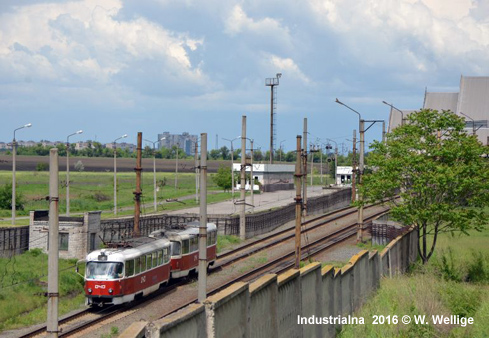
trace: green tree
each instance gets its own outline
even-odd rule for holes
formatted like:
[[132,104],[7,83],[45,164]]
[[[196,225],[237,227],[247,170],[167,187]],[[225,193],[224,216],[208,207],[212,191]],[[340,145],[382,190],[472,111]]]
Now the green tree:
[[480,230],[488,223],[489,183],[489,167],[487,159],[482,156],[488,151],[474,136],[466,134],[464,130],[464,120],[450,111],[423,110],[409,115],[405,125],[396,128],[388,135],[385,143],[375,142],[371,145],[372,151],[369,156],[370,164],[375,170],[369,174],[365,174],[361,192],[365,198],[364,203],[369,203],[400,194],[401,199],[390,201],[392,217],[402,223],[416,226],[419,230],[418,250],[424,264],[428,261],[434,252],[438,235],[442,232],[460,232],[468,235],[468,230],[473,229]]
[[[0,209],[7,209],[7,210],[12,208],[12,185],[13,184],[9,183],[4,185],[0,189]],[[20,194],[18,190],[16,190],[16,209],[19,210],[24,210],[24,195]]]
[[230,167],[228,166],[221,165],[218,170],[217,173],[212,176],[213,181],[220,187],[225,191],[229,191],[232,187],[232,172]]

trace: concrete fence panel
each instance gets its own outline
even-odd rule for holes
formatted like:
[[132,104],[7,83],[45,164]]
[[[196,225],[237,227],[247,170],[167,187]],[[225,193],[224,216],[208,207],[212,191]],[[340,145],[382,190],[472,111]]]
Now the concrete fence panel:
[[[203,338],[207,337],[206,326],[206,314],[204,305],[200,304],[192,304],[187,307],[164,318],[151,323],[146,328],[146,337],[153,338]],[[126,333],[131,327],[127,330],[123,332]]]
[[[322,297],[321,301],[322,315],[325,317],[334,316],[338,315],[335,312],[335,303],[339,297],[337,293],[335,293],[335,271],[333,266],[329,265],[324,267],[321,271],[321,276],[322,282],[321,286],[322,290]],[[322,337],[328,338],[335,336],[335,329],[334,325],[325,325],[322,329]]]
[[[322,316],[322,292],[321,263],[315,262],[308,265],[300,269],[302,309],[302,317],[311,317],[313,316],[321,318]],[[303,337],[322,337],[322,325],[315,325],[303,324],[302,327]]]
[[341,289],[342,307],[342,311],[341,315],[346,316],[353,312],[353,300],[355,299],[354,290],[353,271],[354,265],[348,264],[341,269]]
[[298,325],[297,320],[302,313],[301,302],[301,295],[300,274],[299,270],[292,269],[278,276],[278,337],[289,338],[302,338],[302,330],[300,325]]
[[277,304],[278,290],[277,279],[277,275],[273,274],[268,274],[251,283],[249,288],[250,294],[250,338],[261,338],[278,337]]
[[204,303],[205,304],[207,321],[207,337],[211,338],[249,338],[249,323],[248,319],[249,309],[249,287],[247,283],[239,282],[212,296],[208,297]]

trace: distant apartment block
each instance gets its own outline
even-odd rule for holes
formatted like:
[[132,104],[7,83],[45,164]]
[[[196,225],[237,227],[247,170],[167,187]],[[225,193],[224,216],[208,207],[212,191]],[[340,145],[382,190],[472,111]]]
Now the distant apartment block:
[[[116,143],[116,148],[126,150],[127,148],[129,152],[133,152],[136,151],[137,146],[134,144],[123,142],[119,143]],[[104,146],[108,149],[114,149],[114,147],[113,143],[108,143]]]
[[164,140],[160,141],[159,148],[160,149],[163,147],[169,149],[176,145],[180,148],[184,150],[187,155],[193,155],[195,151],[195,144],[197,143],[198,137],[197,135],[191,135],[187,132],[183,132],[182,134],[171,134],[168,132],[163,132],[162,134],[158,134],[158,140],[165,138]]

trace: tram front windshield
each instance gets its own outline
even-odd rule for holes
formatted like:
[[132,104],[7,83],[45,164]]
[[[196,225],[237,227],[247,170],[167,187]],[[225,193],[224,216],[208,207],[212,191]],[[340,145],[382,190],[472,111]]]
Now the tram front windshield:
[[123,277],[123,263],[115,262],[88,262],[86,268],[86,279],[102,279],[106,280],[111,279],[118,279]]

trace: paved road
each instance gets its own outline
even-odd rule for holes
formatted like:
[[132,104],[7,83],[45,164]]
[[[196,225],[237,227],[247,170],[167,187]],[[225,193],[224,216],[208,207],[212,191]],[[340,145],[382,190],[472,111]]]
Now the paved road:
[[[294,202],[295,194],[295,190],[288,190],[284,191],[281,191],[257,194],[254,194],[254,209],[251,205],[251,198],[248,194],[246,198],[246,211],[247,213],[260,211],[280,207]],[[235,214],[240,212],[240,205],[230,200],[210,204],[208,204],[207,211],[208,214]],[[315,186],[313,187],[308,187],[308,197],[324,195],[332,193],[337,190],[331,189],[323,189],[319,186]],[[182,209],[168,212],[169,214],[200,213],[199,207],[191,207],[193,208]],[[235,200],[239,200],[239,191],[235,195]]]

